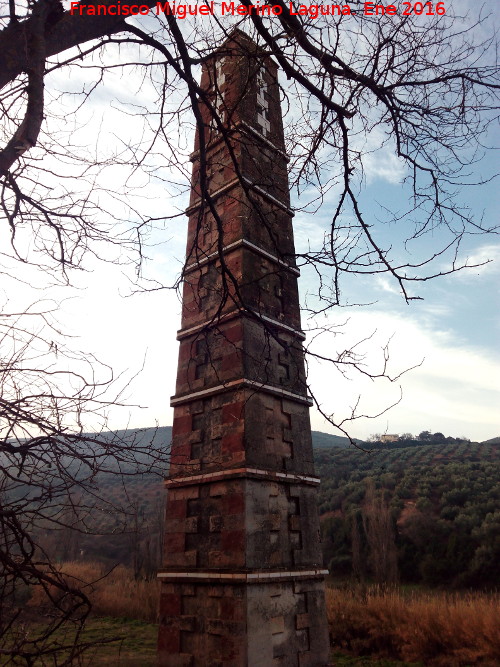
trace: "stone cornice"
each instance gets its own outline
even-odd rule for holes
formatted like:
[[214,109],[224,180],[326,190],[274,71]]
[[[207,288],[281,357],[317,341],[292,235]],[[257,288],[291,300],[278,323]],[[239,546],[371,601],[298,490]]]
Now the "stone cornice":
[[[279,265],[299,277],[301,271],[297,268],[288,264],[275,255],[246,239],[242,238],[227,245],[222,248],[222,253],[230,252],[242,247],[244,247]],[[220,251],[216,251],[204,256],[199,260],[188,265],[184,269],[183,274],[185,275],[212,261],[216,261],[220,255]]]
[[[259,185],[252,182],[248,177],[242,176],[241,179],[237,176],[235,177],[213,192],[208,193],[212,199],[216,199],[222,195],[239,186],[241,186],[242,181],[251,189],[263,198],[282,209],[285,212],[292,217],[294,217],[295,213],[288,205],[272,195]],[[185,214],[189,216],[196,212],[201,207],[202,203],[201,197],[199,197],[185,210]]]
[[304,568],[291,571],[276,570],[270,571],[259,570],[251,571],[189,571],[159,570],[157,577],[163,580],[173,580],[177,581],[182,580],[223,583],[232,584],[240,583],[251,584],[260,584],[274,582],[282,582],[288,580],[295,581],[301,579],[322,579],[330,573],[327,569],[319,568]]
[[172,488],[218,482],[224,480],[240,478],[261,479],[272,481],[294,484],[305,484],[315,486],[320,485],[320,479],[314,476],[294,473],[288,473],[262,469],[251,467],[242,467],[182,476],[178,475],[165,479],[165,487]]
[[313,403],[312,399],[308,396],[294,393],[284,389],[245,378],[242,378],[202,390],[179,396],[176,395],[171,398],[170,405],[173,407],[193,401],[205,398],[232,390],[249,388],[257,392],[261,392],[266,393],[300,403],[311,407]]

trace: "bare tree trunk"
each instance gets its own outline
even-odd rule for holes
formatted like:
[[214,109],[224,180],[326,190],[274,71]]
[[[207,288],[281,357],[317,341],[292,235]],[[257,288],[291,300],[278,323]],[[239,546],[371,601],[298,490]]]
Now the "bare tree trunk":
[[354,515],[352,520],[351,535],[352,566],[354,576],[358,581],[363,582],[365,578],[365,570],[361,550],[361,538],[358,525],[358,520],[357,515]]
[[364,530],[367,540],[369,551],[369,562],[376,582],[382,584],[395,584],[398,578],[397,551],[395,539],[395,531],[390,509],[382,493],[377,493],[373,480],[368,480],[364,504],[362,512]]

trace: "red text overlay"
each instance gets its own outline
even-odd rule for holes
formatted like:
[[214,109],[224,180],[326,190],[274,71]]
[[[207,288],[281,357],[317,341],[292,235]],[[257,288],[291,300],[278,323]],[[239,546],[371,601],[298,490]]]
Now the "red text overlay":
[[[131,4],[118,2],[114,4],[87,4],[80,2],[70,2],[70,15],[91,16],[107,15],[118,16],[146,15],[150,13],[172,15],[180,19],[184,19],[191,16],[216,15],[240,15],[278,16],[284,13],[282,5],[264,4],[259,1],[249,6],[244,5],[231,1],[214,2],[213,0],[202,4],[183,4],[175,2],[157,2],[153,8],[143,4]],[[288,13],[293,16],[302,16],[314,19],[324,16],[351,15],[379,16],[410,15],[440,16],[446,13],[445,2],[404,2],[397,4],[383,4],[375,2],[365,2],[362,8],[351,9],[349,5],[329,4],[309,4],[287,3]]]

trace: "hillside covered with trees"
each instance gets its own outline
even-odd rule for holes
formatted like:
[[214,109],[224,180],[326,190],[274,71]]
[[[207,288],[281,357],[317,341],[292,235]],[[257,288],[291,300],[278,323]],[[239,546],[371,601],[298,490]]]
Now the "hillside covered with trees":
[[474,443],[459,440],[429,444],[413,439],[406,447],[401,442],[367,443],[368,450],[316,450],[317,471],[322,479],[320,498],[325,559],[333,575],[337,577],[351,576],[383,582],[401,581],[437,585],[495,588],[500,582],[498,568],[500,557],[500,519],[499,446],[496,442]]
[[[325,563],[335,579],[349,578],[386,583],[399,581],[437,586],[492,588],[500,584],[497,565],[500,559],[500,446],[495,439],[482,443],[442,436],[445,442],[430,442],[434,438],[402,437],[392,442],[371,441],[358,443],[359,449],[348,447],[347,439],[313,431],[317,475],[321,476],[320,505]],[[59,561],[78,559],[131,565],[138,576],[153,576],[160,565],[164,504],[163,484],[160,476],[151,474],[136,475],[123,479],[110,474],[98,477],[99,493],[106,496],[108,503],[102,510],[97,506],[85,514],[66,517],[64,523],[71,524],[77,529],[48,530],[41,540],[45,548]],[[167,471],[171,427],[162,427],[129,434],[139,443],[153,442],[156,449],[165,449],[165,467]],[[76,505],[89,507],[90,500],[82,497]],[[120,437],[126,441],[128,432],[120,432]]]

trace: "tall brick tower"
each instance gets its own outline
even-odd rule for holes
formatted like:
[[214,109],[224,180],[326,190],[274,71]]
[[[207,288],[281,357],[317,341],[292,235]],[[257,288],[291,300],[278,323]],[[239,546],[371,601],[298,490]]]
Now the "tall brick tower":
[[[193,168],[184,285],[178,373],[174,406],[173,438],[166,515],[166,544],[160,608],[159,664],[171,666],[224,667],[323,667],[328,664],[328,640],[316,497],[319,480],[314,476],[308,397],[306,391],[294,247],[285,150],[276,66],[244,33],[237,31],[204,63]],[[217,108],[221,123],[211,121],[210,106]]]

